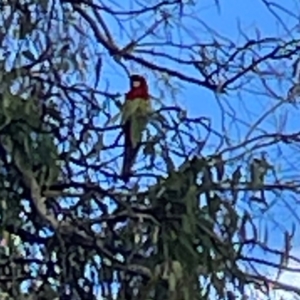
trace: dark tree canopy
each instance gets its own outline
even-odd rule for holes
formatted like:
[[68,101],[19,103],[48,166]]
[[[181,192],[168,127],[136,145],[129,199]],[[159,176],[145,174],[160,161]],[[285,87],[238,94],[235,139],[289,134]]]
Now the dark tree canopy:
[[[290,125],[297,117],[299,46],[297,3],[257,1],[279,29],[275,35],[266,35],[258,26],[250,33],[239,27],[239,39],[226,36],[201,19],[201,5],[195,1],[117,1],[16,0],[1,2],[0,31],[1,98],[0,103],[0,192],[1,198],[0,299],[153,299],[157,300],[226,299],[245,299],[256,291],[267,296],[278,290],[291,297],[300,297],[300,288],[280,280],[282,272],[300,273],[300,261],[292,251],[298,231],[299,214],[297,210],[299,187],[298,167],[300,132]],[[133,167],[134,174],[126,185],[120,175],[123,150],[123,139],[120,116],[131,73],[144,74],[150,84],[152,107],[140,152]],[[202,106],[214,105],[216,109],[215,120],[205,114],[198,114],[179,102],[186,89],[194,91],[195,99],[188,99]],[[248,99],[260,99],[260,112],[249,109]],[[209,6],[222,17],[222,3],[210,1]]]

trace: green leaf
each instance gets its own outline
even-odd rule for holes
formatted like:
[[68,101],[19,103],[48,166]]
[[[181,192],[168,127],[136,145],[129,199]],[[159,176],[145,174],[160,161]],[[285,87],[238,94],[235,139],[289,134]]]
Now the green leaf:
[[66,73],[69,71],[70,71],[72,64],[70,60],[66,59],[64,59],[59,65],[60,70],[61,70]]
[[176,279],[179,280],[183,277],[183,269],[181,263],[178,261],[173,261],[172,264],[172,268],[174,272]]
[[183,296],[184,300],[190,300],[190,293],[191,295],[189,288],[190,287],[183,287]]
[[193,230],[192,232],[191,225],[189,219],[189,217],[185,215],[182,218],[182,228],[183,232],[187,233],[188,234],[192,234]]
[[263,156],[261,159],[256,158],[251,162],[250,167],[251,187],[255,189],[262,187],[262,186],[264,183],[265,177],[267,173],[270,168],[270,166]]
[[213,285],[217,292],[219,296],[223,299],[224,297],[224,292],[225,286],[223,281],[219,279],[216,275],[213,275],[212,277],[212,281]]
[[98,153],[100,152],[104,145],[103,142],[103,134],[98,134],[97,137],[97,141],[94,146],[95,151]]
[[172,292],[174,292],[176,289],[176,284],[177,282],[175,274],[172,271],[169,275],[168,280],[169,291]]
[[155,152],[155,148],[153,143],[147,143],[144,148],[144,152],[142,152],[146,155],[153,155]]
[[85,143],[87,143],[89,140],[91,136],[91,135],[90,131],[84,131],[82,137],[82,141]]
[[32,22],[28,17],[24,15],[19,21],[20,22],[19,33],[19,39],[23,39],[26,38],[27,34],[29,34],[35,29],[36,23]]
[[[182,234],[179,239],[178,239],[182,247],[185,251],[183,251],[182,255],[189,255],[189,259],[192,261],[198,260],[197,259],[198,255],[196,251],[193,247],[193,245],[191,241],[187,236],[188,235]],[[176,260],[182,260],[183,257],[179,258]]]
[[111,124],[115,124],[121,116],[121,113],[119,113],[117,114],[110,119],[107,125]]
[[216,195],[214,195],[214,197],[209,200],[208,204],[208,208],[210,217],[212,217],[213,220],[216,220],[216,215],[220,210],[221,202],[220,198]]
[[225,165],[221,154],[214,156],[215,163],[214,165],[216,169],[217,173],[217,177],[218,181],[221,181],[223,179],[225,172]]
[[26,58],[32,61],[36,60],[35,59],[35,56],[34,55],[31,51],[27,50],[21,53],[26,57],[24,58]]

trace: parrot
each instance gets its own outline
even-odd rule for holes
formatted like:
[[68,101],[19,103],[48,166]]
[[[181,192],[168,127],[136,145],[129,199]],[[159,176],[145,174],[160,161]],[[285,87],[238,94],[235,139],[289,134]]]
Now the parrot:
[[130,76],[130,89],[125,96],[125,100],[122,111],[122,122],[124,138],[124,154],[122,172],[123,181],[127,182],[129,179],[131,171],[131,168],[141,145],[142,133],[146,127],[148,119],[148,115],[150,110],[150,97],[148,91],[148,86],[145,78],[140,75],[135,74]]

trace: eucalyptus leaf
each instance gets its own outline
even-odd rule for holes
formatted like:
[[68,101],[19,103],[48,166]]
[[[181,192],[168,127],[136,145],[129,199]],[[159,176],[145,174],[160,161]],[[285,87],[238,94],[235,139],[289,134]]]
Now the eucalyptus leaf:
[[27,50],[25,51],[24,52],[23,50],[22,55],[26,57],[25,58],[29,59],[30,61],[34,61],[35,60],[35,56],[34,55],[31,51]]

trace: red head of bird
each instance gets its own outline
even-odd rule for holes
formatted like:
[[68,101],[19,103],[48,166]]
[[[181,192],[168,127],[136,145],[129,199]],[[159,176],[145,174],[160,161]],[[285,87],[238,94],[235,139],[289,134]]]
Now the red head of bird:
[[136,76],[135,74],[130,76],[130,85],[131,87],[129,92],[127,93],[126,98],[128,100],[132,100],[138,98],[140,98],[149,99],[148,88],[148,86],[146,80],[143,76],[137,75]]

